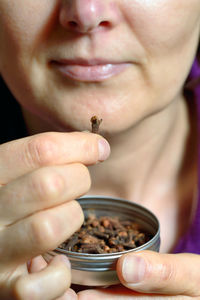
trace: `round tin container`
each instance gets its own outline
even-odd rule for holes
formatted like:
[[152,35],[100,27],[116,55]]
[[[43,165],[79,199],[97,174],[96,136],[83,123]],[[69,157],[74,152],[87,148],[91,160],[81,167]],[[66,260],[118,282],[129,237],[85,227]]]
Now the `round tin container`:
[[117,216],[121,219],[126,220],[131,220],[139,224],[141,229],[149,233],[153,236],[151,240],[139,247],[129,250],[115,253],[97,254],[77,253],[58,248],[43,255],[47,262],[55,255],[60,254],[64,254],[70,259],[72,270],[72,283],[75,284],[90,286],[104,286],[118,284],[119,280],[115,270],[115,266],[118,258],[122,255],[126,253],[146,250],[159,251],[160,245],[160,228],[158,220],[154,214],[142,206],[124,199],[100,196],[85,196],[77,200],[80,204],[83,210],[85,217],[94,213],[97,217],[104,216]]

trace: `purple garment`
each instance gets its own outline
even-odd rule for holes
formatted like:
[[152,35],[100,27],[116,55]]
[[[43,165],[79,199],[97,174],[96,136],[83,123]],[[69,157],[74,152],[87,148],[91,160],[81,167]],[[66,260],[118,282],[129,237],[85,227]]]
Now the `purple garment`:
[[[197,208],[195,214],[194,219],[190,227],[185,235],[180,239],[175,248],[173,252],[175,253],[186,252],[200,254],[200,146],[199,144],[198,157],[198,196],[197,194],[198,199]],[[200,135],[200,83],[195,89],[195,97],[197,102],[198,124],[198,131]],[[195,60],[194,64],[193,64],[190,76],[191,78],[195,78],[200,77],[200,67],[197,62],[197,60]],[[200,136],[198,136],[198,140],[199,138]]]

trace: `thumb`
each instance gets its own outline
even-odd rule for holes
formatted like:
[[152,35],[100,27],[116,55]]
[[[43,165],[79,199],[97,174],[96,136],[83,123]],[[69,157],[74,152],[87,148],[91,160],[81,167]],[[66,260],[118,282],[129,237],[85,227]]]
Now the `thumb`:
[[117,272],[120,280],[123,285],[132,290],[144,293],[154,293],[174,295],[200,296],[199,281],[200,283],[200,256],[193,254],[162,254],[150,251],[143,251],[136,253],[131,253],[121,256],[117,263]]

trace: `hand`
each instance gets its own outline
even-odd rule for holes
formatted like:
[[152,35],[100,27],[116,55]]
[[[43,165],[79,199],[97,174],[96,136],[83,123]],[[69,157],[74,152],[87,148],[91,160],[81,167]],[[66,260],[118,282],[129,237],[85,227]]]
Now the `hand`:
[[55,299],[62,296],[71,283],[69,265],[62,256],[54,258],[50,264],[31,274],[28,271],[26,262],[39,255],[55,248],[81,226],[83,219],[83,212],[77,201],[73,200],[87,192],[90,187],[90,176],[86,166],[103,160],[109,155],[109,147],[104,151],[105,140],[98,135],[87,133],[45,133],[0,145],[0,246],[0,299],[18,299],[22,300],[33,299]]
[[90,290],[84,291],[79,293],[79,300],[86,300],[90,299],[97,300],[126,300],[135,299],[139,300],[155,299],[164,300],[168,299],[175,300],[200,300],[200,256],[193,254],[161,254],[150,251],[143,251],[137,253],[127,254],[123,256],[118,260],[117,269],[118,276],[121,282],[126,287],[114,286],[107,289]]

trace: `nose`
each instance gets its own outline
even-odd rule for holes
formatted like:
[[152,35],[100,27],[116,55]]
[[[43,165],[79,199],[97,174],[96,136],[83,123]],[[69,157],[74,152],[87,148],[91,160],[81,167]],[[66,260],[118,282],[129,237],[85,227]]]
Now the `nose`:
[[117,13],[110,9],[108,4],[109,0],[64,0],[62,3],[60,13],[60,22],[63,27],[71,31],[82,33],[91,33],[100,30],[104,30],[110,28],[116,24],[117,20]]

